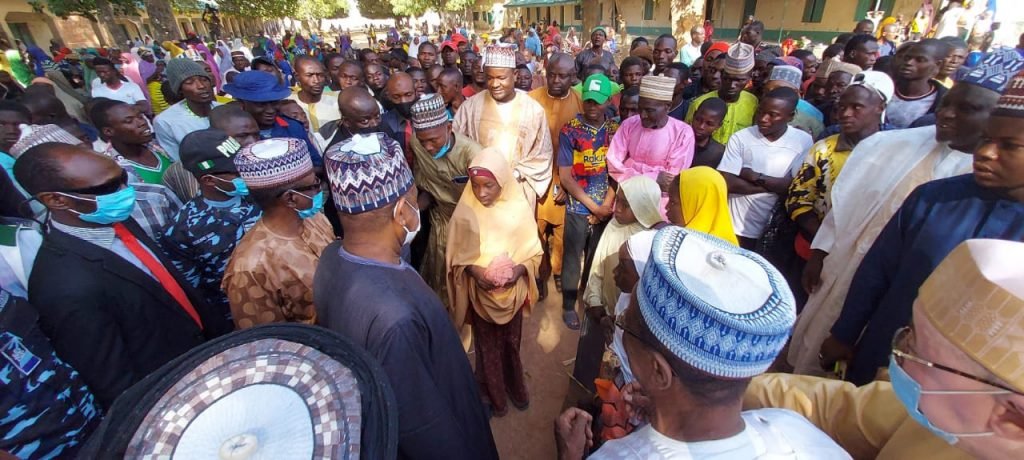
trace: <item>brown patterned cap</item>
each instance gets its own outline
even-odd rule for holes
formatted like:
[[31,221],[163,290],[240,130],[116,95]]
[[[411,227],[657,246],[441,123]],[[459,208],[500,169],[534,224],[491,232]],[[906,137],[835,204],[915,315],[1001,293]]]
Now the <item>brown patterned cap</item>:
[[736,75],[741,74],[745,74],[751,71],[755,64],[755,49],[750,45],[742,42],[738,42],[729,47],[727,54],[726,62],[724,72]]
[[675,78],[660,76],[649,75],[642,78],[640,86],[640,97],[661,101],[672,102],[676,82]]
[[921,287],[915,305],[946,339],[1009,386],[1024,391],[1024,263],[1024,243],[989,239],[974,239],[960,244],[941,262]]
[[447,109],[443,97],[439,94],[424,94],[420,99],[413,103],[411,108],[412,116],[412,125],[415,130],[424,130],[439,126],[449,121]]

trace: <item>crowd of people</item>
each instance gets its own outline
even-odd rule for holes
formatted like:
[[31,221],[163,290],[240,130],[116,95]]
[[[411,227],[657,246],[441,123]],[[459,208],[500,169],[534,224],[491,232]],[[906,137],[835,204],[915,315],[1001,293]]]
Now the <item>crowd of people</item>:
[[597,398],[566,410],[554,423],[560,458],[926,458],[1012,458],[1024,451],[1024,290],[1024,35],[1017,48],[990,47],[956,38],[907,37],[864,20],[818,54],[762,41],[763,23],[752,19],[735,42],[715,41],[708,23],[693,28],[685,45],[671,35],[636,39],[616,52],[604,27],[593,28],[586,43],[554,22],[477,36],[457,27],[434,37],[393,29],[361,50],[344,31],[336,40],[315,34],[206,41],[197,35],[158,44],[147,36],[121,49],[11,48],[0,61],[0,198],[0,317],[4,363],[0,450],[20,458],[74,457],[92,432],[145,378],[218,337],[270,324],[295,323],[325,328],[355,344],[380,366],[396,401],[399,458],[498,458],[488,419],[530,409],[530,391],[521,352],[524,319],[549,296],[558,296],[564,328],[582,331],[572,376]]

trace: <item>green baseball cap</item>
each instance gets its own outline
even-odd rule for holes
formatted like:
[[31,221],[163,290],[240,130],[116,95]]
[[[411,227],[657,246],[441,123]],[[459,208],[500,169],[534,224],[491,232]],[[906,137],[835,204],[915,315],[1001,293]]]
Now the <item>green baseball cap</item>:
[[604,104],[613,94],[613,85],[606,75],[602,74],[595,74],[590,76],[584,81],[583,85],[582,100],[592,100],[600,104]]

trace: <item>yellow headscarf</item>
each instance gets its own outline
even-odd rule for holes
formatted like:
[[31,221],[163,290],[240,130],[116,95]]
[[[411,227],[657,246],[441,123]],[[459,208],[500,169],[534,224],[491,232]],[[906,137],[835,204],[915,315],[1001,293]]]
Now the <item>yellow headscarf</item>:
[[[449,222],[446,261],[448,273],[448,288],[452,320],[457,328],[461,328],[465,321],[466,312],[471,308],[484,319],[495,324],[507,324],[524,305],[528,310],[537,299],[536,274],[543,251],[537,233],[533,211],[514,179],[511,167],[502,154],[493,148],[480,150],[470,164],[470,169],[481,168],[490,172],[502,188],[500,196],[491,207],[486,207],[478,201],[470,185],[466,186]],[[515,264],[524,264],[528,273],[511,288],[500,292],[482,290],[467,272],[469,266],[487,267],[495,258],[506,253]]]
[[169,40],[162,43],[163,48],[168,51],[172,58],[176,58],[185,52],[184,50]]
[[706,166],[699,166],[681,171],[679,175],[679,191],[683,220],[686,228],[710,234],[738,246],[738,241],[732,224],[728,206],[727,186],[723,177],[718,171]]

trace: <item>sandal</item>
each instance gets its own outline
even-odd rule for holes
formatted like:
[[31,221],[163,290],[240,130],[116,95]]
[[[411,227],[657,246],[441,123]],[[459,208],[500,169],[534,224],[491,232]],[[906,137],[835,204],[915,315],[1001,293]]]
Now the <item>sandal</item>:
[[561,293],[563,290],[562,280],[560,275],[554,275],[553,278],[554,276],[555,285],[557,292]]
[[563,321],[568,328],[572,330],[580,330],[580,323],[578,315],[575,310],[567,310],[563,312]]
[[537,282],[538,293],[538,297],[537,302],[541,302],[547,297],[548,293],[548,288],[547,283],[542,281],[538,279]]

